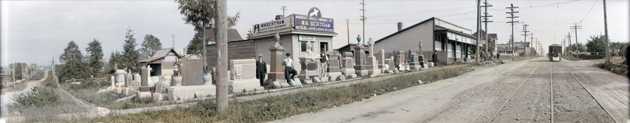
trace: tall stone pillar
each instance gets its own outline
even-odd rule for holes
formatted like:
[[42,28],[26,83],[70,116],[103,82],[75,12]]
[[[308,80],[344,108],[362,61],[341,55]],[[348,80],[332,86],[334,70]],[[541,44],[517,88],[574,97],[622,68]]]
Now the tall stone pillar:
[[276,87],[280,87],[280,83],[284,83],[285,79],[284,78],[284,68],[282,64],[282,60],[283,54],[285,49],[279,44],[279,34],[276,34],[276,41],[270,50],[271,54],[270,71],[268,77],[269,78],[265,84],[275,88]]

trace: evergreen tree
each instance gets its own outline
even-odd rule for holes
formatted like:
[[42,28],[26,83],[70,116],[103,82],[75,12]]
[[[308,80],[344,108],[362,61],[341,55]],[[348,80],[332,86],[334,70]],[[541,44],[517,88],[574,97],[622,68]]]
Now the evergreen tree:
[[189,43],[187,47],[187,54],[198,54],[198,55],[202,54],[203,46],[203,34],[198,32],[196,32],[192,40]]
[[150,34],[146,34],[148,35],[145,35],[144,40],[142,44],[142,48],[140,49],[140,53],[142,58],[148,58],[152,56],[155,52],[161,49],[162,49],[162,45],[159,39],[156,37]]
[[94,77],[95,77],[101,73],[102,72],[104,63],[103,62],[103,53],[101,44],[98,40],[94,39],[93,41],[88,44],[88,48],[86,48],[86,51],[88,55],[87,62],[87,63],[89,70],[89,74]]
[[74,78],[77,79],[87,78],[88,75],[83,62],[83,56],[79,48],[74,41],[69,41],[68,46],[64,49],[64,53],[60,56],[60,60],[63,65],[62,66],[59,75],[59,79],[63,82],[66,80]]
[[137,72],[137,64],[139,56],[139,54],[137,50],[136,49],[136,39],[134,38],[134,34],[132,30],[130,28],[126,33],[124,43],[123,45],[122,60],[123,63],[120,64],[121,67],[125,69],[129,70],[133,72]]

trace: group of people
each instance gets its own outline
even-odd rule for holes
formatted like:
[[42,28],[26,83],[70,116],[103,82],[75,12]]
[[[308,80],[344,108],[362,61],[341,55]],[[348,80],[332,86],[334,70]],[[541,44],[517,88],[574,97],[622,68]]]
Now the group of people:
[[[295,70],[293,60],[290,53],[286,53],[285,57],[283,60],[282,64],[284,67],[284,74],[285,78],[290,85],[292,86],[296,85],[293,82],[294,79],[297,74],[297,71]],[[264,81],[266,80],[267,68],[267,63],[261,58],[263,57],[259,55],[257,58],[256,63],[256,78],[259,79],[260,85],[264,87],[268,86]]]

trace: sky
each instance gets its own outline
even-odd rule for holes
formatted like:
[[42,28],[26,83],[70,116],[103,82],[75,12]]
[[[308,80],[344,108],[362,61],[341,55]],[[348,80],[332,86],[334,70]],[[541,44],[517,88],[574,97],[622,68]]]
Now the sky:
[[[49,64],[53,59],[57,60],[69,41],[75,41],[84,53],[88,43],[94,39],[101,41],[106,57],[112,52],[121,50],[126,30],[131,28],[135,33],[136,43],[141,44],[145,35],[150,34],[157,36],[162,42],[163,47],[185,48],[194,35],[193,26],[185,23],[174,0],[1,0],[0,5],[0,32],[2,65],[15,62],[23,62],[41,64]],[[530,29],[534,34],[534,38],[541,41],[545,46],[552,44],[559,44],[570,30],[569,26],[578,22],[583,28],[578,31],[578,41],[584,43],[592,35],[604,34],[603,11],[601,0],[488,0],[494,7],[488,9],[494,22],[488,24],[490,33],[498,33],[500,44],[509,41],[511,26],[507,24],[506,11],[505,7],[512,3],[519,7],[518,20],[528,24]],[[402,22],[405,27],[409,26],[432,17],[436,17],[473,30],[476,30],[475,0],[366,0],[366,36],[376,40],[395,32],[397,22]],[[359,0],[228,0],[228,15],[234,15],[240,12],[240,19],[235,28],[244,36],[256,24],[272,20],[275,15],[282,14],[281,6],[287,6],[286,14],[306,14],[311,7],[318,7],[322,12],[322,16],[333,18],[335,22],[335,31],[339,34],[332,40],[335,48],[347,44],[346,20],[349,20],[350,34],[353,41],[357,35],[361,33],[360,8]],[[607,0],[609,38],[615,42],[628,41],[628,10],[629,4],[627,0]],[[516,24],[515,29],[515,41],[522,41],[521,24]]]

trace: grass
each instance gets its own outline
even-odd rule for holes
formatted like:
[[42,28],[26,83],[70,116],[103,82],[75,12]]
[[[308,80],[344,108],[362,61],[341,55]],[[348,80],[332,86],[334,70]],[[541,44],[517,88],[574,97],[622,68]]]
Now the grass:
[[110,122],[131,123],[144,122],[148,123],[161,122],[233,122],[246,123],[270,121],[289,117],[290,116],[303,113],[319,111],[320,110],[367,99],[373,96],[382,94],[418,85],[417,80],[423,80],[425,83],[448,78],[456,76],[472,70],[471,66],[461,65],[452,67],[438,68],[429,72],[412,73],[390,78],[379,80],[368,80],[368,82],[346,86],[317,90],[312,90],[278,96],[274,96],[251,101],[239,102],[231,102],[228,111],[222,114],[215,112],[216,107],[213,100],[205,100],[190,108],[181,108],[165,111],[149,112],[119,116],[112,116],[93,119],[87,119],[69,122]]
[[49,122],[52,120],[58,120],[57,116],[58,114],[80,112],[85,110],[77,106],[77,104],[67,97],[61,96],[61,92],[58,91],[56,82],[53,76],[50,76],[44,80],[42,84],[43,86],[34,87],[32,91],[24,93],[13,99],[17,102],[10,105],[8,114],[10,123],[13,120],[21,122]]

